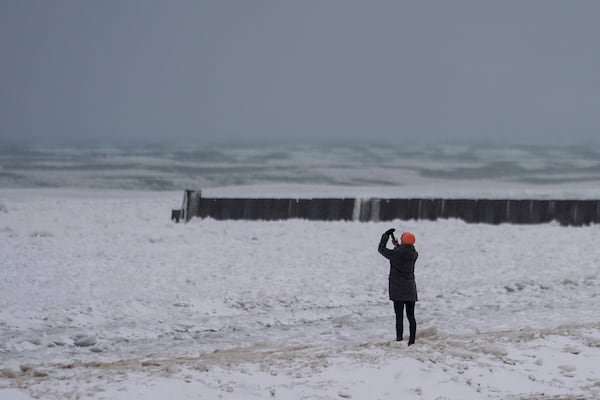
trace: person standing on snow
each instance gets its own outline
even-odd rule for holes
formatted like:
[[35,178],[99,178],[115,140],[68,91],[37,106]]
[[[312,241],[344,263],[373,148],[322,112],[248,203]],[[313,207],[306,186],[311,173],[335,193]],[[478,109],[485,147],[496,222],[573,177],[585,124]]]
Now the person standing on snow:
[[[382,236],[377,250],[386,258],[390,261],[389,288],[389,298],[393,301],[396,318],[396,340],[399,341],[403,340],[403,318],[404,308],[406,305],[406,313],[409,324],[410,333],[408,346],[414,344],[416,333],[416,322],[414,314],[415,307],[415,303],[418,299],[414,271],[415,263],[418,257],[418,254],[414,247],[415,237],[411,232],[403,232],[399,244],[393,235],[394,229],[389,229]],[[386,246],[390,236],[392,236],[393,250],[388,249]]]

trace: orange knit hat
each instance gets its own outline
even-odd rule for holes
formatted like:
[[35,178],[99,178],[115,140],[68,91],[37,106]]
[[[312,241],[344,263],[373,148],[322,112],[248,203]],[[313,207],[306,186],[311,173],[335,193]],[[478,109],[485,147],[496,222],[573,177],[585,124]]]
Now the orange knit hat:
[[408,232],[404,232],[401,236],[401,244],[403,244],[414,245],[416,240],[415,236],[412,233]]

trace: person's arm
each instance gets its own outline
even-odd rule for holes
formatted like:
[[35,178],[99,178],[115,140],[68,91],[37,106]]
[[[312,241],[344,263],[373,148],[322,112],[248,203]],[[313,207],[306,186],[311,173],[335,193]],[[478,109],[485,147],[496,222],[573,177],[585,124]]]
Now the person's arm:
[[390,259],[393,254],[393,250],[388,249],[386,246],[390,236],[394,231],[394,229],[391,229],[387,231],[382,235],[378,248],[378,252],[388,259]]

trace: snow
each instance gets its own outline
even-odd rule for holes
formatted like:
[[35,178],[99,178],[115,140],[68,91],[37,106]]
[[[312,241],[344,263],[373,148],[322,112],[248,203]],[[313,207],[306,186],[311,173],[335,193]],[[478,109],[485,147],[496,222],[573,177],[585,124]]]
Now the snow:
[[[246,399],[250,398],[313,399],[544,399],[600,396],[600,312],[597,306],[600,283],[599,226],[562,227],[557,224],[531,225],[504,225],[467,224],[459,220],[371,222],[249,221],[220,221],[196,219],[185,225],[170,222],[170,210],[181,205],[182,192],[145,192],[0,189],[0,400],[81,398],[85,399]],[[419,300],[416,309],[418,332],[415,346],[395,341],[393,308],[387,297],[388,262],[376,250],[381,233],[391,227],[416,233],[419,256],[416,271]]]

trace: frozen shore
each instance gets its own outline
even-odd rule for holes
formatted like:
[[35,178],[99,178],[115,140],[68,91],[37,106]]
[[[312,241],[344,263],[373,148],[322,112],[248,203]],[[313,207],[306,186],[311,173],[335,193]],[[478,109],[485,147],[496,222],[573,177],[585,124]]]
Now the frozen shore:
[[[455,220],[378,223],[285,221],[269,222],[194,220],[186,225],[169,222],[169,210],[181,203],[181,192],[115,192],[0,189],[0,399],[61,398],[131,399],[188,398],[371,398],[458,399],[551,398],[555,396],[600,397],[600,312],[597,307],[600,284],[600,227],[562,227],[557,224],[531,225],[500,225],[468,224]],[[389,227],[415,232],[420,256],[417,266],[419,336],[415,347],[393,342],[393,310],[387,298],[387,263],[375,250],[381,233]]]

